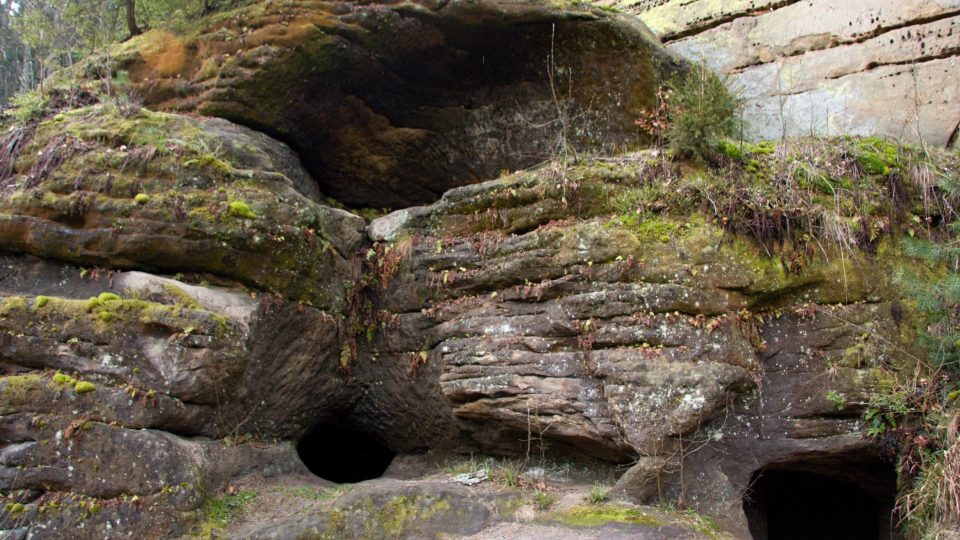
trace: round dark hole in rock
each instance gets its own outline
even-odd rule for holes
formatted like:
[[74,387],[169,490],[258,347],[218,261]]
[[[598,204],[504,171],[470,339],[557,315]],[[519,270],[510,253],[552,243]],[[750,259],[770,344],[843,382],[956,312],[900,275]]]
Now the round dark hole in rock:
[[747,517],[751,534],[754,540],[870,540],[900,538],[893,530],[891,515],[895,497],[896,479],[893,468],[874,458],[865,462],[835,457],[771,466],[755,473],[750,487],[745,494],[743,507]]
[[395,453],[372,437],[356,430],[336,427],[318,426],[304,436],[297,445],[298,455],[309,470],[321,478],[337,483],[353,483],[380,477],[385,471],[395,456]]

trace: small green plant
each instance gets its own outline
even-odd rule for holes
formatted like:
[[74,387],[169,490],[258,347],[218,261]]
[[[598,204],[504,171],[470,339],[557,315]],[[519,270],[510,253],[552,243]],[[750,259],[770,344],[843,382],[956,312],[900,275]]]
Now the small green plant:
[[720,154],[732,161],[742,161],[744,158],[744,152],[741,145],[735,143],[727,140],[721,140],[718,145],[718,150]]
[[135,203],[139,205],[145,205],[151,200],[148,194],[142,193],[138,193],[134,198]]
[[80,381],[75,384],[74,390],[78,394],[82,394],[91,392],[95,392],[96,388],[94,384],[87,381]]
[[608,500],[608,492],[607,488],[598,483],[588,492],[586,499],[591,503],[595,504],[599,504],[604,502]]
[[48,97],[36,89],[30,91],[21,93],[15,96],[11,99],[12,109],[10,113],[19,123],[26,123],[43,118],[48,101]]
[[682,520],[688,524],[690,528],[699,532],[710,538],[723,538],[722,534],[722,530],[714,518],[698,513],[694,508],[688,508],[682,512]]
[[858,154],[856,158],[857,162],[864,173],[874,175],[888,175],[897,166],[898,158],[898,150],[896,146],[876,138],[867,138],[857,144],[856,149]]
[[[928,322],[926,330],[921,337],[927,349],[931,351],[935,366],[943,367],[955,375],[960,374],[960,274],[957,270],[960,259],[960,249],[956,240],[941,243],[930,240],[914,238],[907,240],[906,254],[931,264],[932,270],[919,270],[907,266],[898,270],[894,277],[894,281],[906,295],[916,303]],[[949,224],[953,234],[960,234],[960,220]],[[960,196],[960,182],[952,188],[955,195]],[[941,265],[949,269],[945,273],[934,268]]]
[[904,418],[913,412],[912,408],[908,405],[906,392],[902,389],[888,393],[878,393],[871,396],[869,404],[864,414],[864,419],[867,423],[867,435],[875,437],[880,436],[890,429],[897,428],[898,420]]
[[512,488],[520,487],[521,483],[521,467],[517,464],[513,463],[509,463],[501,468],[498,476],[502,484],[507,487],[514,487]]
[[846,396],[842,393],[832,389],[826,392],[825,397],[828,401],[832,402],[838,411],[844,410],[846,406]]
[[236,200],[229,203],[229,214],[234,217],[252,220],[257,218],[256,214],[253,211],[248,204],[242,201]]
[[554,494],[544,490],[536,489],[533,495],[533,504],[537,509],[542,511],[547,510],[556,503],[556,497]]
[[35,302],[35,306],[36,308],[40,308],[44,307],[48,303],[50,299],[49,297],[40,295],[36,297]]
[[202,525],[201,536],[207,538],[212,537],[212,531],[225,528],[233,521],[242,516],[246,506],[256,498],[256,493],[251,491],[240,491],[234,494],[226,494],[217,498],[208,498],[202,508],[207,521]]
[[670,83],[667,101],[669,113],[669,123],[665,132],[669,146],[681,157],[703,160],[708,160],[722,151],[719,149],[721,138],[734,135],[737,127],[736,117],[742,101],[730,92],[726,81],[718,76],[702,63],[690,68],[686,74]]
[[493,467],[493,462],[491,458],[481,460],[472,454],[468,460],[458,461],[447,465],[444,470],[445,473],[454,475],[461,474],[470,474],[483,473],[490,477]]
[[353,349],[349,343],[344,343],[342,346],[339,357],[339,361],[341,370],[346,371],[349,369],[350,363],[353,357]]

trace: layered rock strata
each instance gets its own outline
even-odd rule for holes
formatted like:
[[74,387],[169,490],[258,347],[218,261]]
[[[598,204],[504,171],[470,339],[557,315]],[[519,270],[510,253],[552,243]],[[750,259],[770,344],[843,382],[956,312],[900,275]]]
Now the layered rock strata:
[[960,3],[951,0],[879,1],[772,1],[731,2],[666,0],[662,1],[611,0],[600,2],[638,15],[673,51],[693,61],[702,61],[715,70],[729,75],[732,87],[740,91],[747,102],[744,114],[748,134],[759,139],[775,139],[787,136],[854,134],[881,135],[908,142],[957,147],[960,122],[960,81],[957,68],[960,46]]

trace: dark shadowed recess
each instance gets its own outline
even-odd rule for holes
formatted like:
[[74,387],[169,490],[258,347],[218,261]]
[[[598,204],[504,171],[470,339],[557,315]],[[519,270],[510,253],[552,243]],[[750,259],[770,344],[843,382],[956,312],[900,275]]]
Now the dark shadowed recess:
[[814,456],[768,466],[754,473],[750,487],[745,494],[743,505],[754,540],[881,540],[899,539],[892,516],[896,490],[896,475],[893,467],[872,456],[859,454],[838,456]]
[[394,452],[372,437],[354,429],[326,425],[318,425],[298,441],[297,449],[299,457],[311,472],[324,479],[337,483],[354,483],[380,477],[387,468],[395,456]]
[[[593,81],[594,74],[568,51],[570,40],[583,38],[584,30],[571,24],[542,21],[500,27],[489,24],[454,24],[433,26],[437,22],[385,11],[379,17],[404,19],[386,24],[376,38],[386,43],[376,56],[355,47],[355,37],[345,36],[341,63],[352,65],[351,76],[340,80],[337,89],[328,88],[329,73],[305,84],[305,97],[294,101],[290,109],[300,109],[284,128],[290,133],[280,136],[295,147],[324,192],[349,205],[400,207],[432,202],[449,188],[498,177],[502,169],[517,169],[541,162],[558,153],[562,135],[558,107],[575,109],[568,85]],[[547,74],[552,35],[559,31],[564,42],[555,46],[556,63],[563,63],[564,74],[575,73],[578,80],[558,82],[562,104],[553,103]],[[597,91],[594,108],[607,108],[607,92]],[[588,147],[588,137],[579,132],[570,142]],[[623,142],[624,127],[619,128],[620,137],[610,137],[616,142]],[[594,83],[595,90],[608,90]],[[587,121],[578,117],[579,126]]]

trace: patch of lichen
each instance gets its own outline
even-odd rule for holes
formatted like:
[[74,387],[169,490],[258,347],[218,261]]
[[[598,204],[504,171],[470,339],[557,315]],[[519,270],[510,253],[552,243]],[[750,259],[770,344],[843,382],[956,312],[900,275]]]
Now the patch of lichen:
[[299,537],[314,539],[341,538],[346,535],[362,539],[390,538],[423,535],[425,523],[435,518],[438,514],[456,511],[450,501],[443,497],[417,493],[409,495],[394,495],[382,501],[375,501],[373,497],[367,496],[349,505],[325,509],[326,526],[322,530],[316,529],[304,531]]
[[34,374],[25,374],[23,375],[13,375],[0,378],[0,393],[4,398],[4,403],[19,403],[28,402],[35,399],[41,399],[44,394],[44,384],[43,379],[40,375]]
[[713,540],[724,540],[733,538],[730,534],[723,532],[716,520],[712,517],[700,513],[693,509],[681,511],[673,511],[669,513],[674,525],[700,533]]
[[379,515],[379,519],[385,534],[392,536],[398,536],[402,533],[404,529],[413,525],[414,516],[418,513],[418,501],[413,498],[409,498],[405,496],[397,496],[388,500],[381,508]]
[[563,512],[550,515],[547,520],[563,522],[568,525],[584,527],[595,527],[613,523],[621,523],[652,527],[659,527],[662,523],[658,519],[638,509],[614,504],[590,505],[576,506]]
[[164,283],[162,286],[163,291],[178,305],[190,309],[202,309],[202,307],[196,300],[196,299],[181,288],[171,283]]
[[203,309],[195,303],[170,305],[130,298],[126,299],[110,293],[103,293],[85,300],[44,297],[48,299],[43,308],[29,309],[30,301],[22,297],[6,297],[0,303],[0,316],[25,329],[33,329],[38,333],[63,331],[66,325],[78,323],[86,326],[99,334],[106,334],[117,331],[129,332],[134,327],[166,328],[171,334],[197,334],[223,338],[233,330],[232,323],[223,316]]

